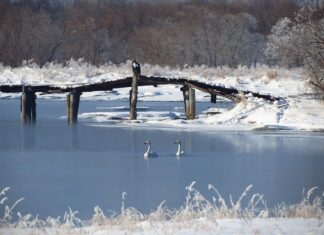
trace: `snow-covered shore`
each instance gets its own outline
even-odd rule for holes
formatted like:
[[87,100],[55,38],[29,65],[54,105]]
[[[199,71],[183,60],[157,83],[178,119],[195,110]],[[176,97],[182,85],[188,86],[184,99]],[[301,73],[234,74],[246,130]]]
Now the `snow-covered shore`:
[[203,235],[218,234],[227,235],[231,234],[250,235],[254,234],[263,235],[278,234],[301,235],[310,234],[315,235],[324,234],[324,229],[321,224],[324,222],[317,219],[255,219],[250,221],[246,221],[238,219],[221,219],[211,222],[205,219],[200,219],[198,220],[186,221],[186,223],[162,222],[151,223],[147,221],[145,222],[140,222],[132,225],[133,227],[123,229],[122,226],[116,225],[101,225],[76,228],[63,227],[54,229],[50,228],[36,229],[38,228],[27,229],[29,228],[21,229],[12,228],[6,229],[0,229],[0,233],[4,235],[24,235],[28,234],[41,235],[45,234],[50,235],[61,235],[65,234],[78,235],[86,234],[101,235],[122,235],[126,234],[133,235],[151,235],[155,234],[190,235],[198,234]]
[[[142,73],[149,76],[151,75],[178,78],[187,78],[212,84],[223,85],[227,87],[234,87],[240,90],[247,90],[282,97],[282,101],[272,103],[250,96],[246,96],[241,103],[227,108],[215,106],[205,112],[192,121],[183,120],[182,110],[170,110],[170,112],[157,113],[143,112],[139,111],[139,118],[136,123],[127,121],[127,110],[117,112],[80,113],[80,119],[90,119],[97,122],[111,122],[112,118],[116,122],[123,125],[135,125],[168,126],[188,129],[203,128],[207,126],[209,130],[287,130],[310,131],[324,131],[324,103],[315,99],[306,83],[301,69],[288,70],[280,68],[270,68],[266,66],[258,66],[254,68],[241,67],[236,69],[224,68],[210,68],[205,66],[174,68],[155,66],[144,64],[142,68]],[[19,68],[12,68],[0,66],[0,84],[30,84],[37,85],[41,84],[70,85],[93,83],[123,78],[132,75],[130,61],[120,65],[108,65],[97,67],[78,61],[71,60],[66,66],[55,64],[50,64],[41,68],[33,64],[28,64]],[[179,86],[167,85],[156,87],[139,87],[139,101],[179,101],[183,99]],[[129,88],[108,92],[99,92],[83,93],[81,100],[109,100],[128,99]],[[53,99],[66,99],[64,94],[38,96],[38,98]],[[197,91],[197,101],[209,101],[208,94]],[[0,93],[0,98],[17,98],[20,94],[12,94]]]
[[[171,210],[164,206],[164,201],[157,208],[148,214],[143,214],[134,208],[125,208],[125,192],[122,196],[121,214],[112,213],[107,216],[98,206],[94,208],[94,213],[92,219],[88,221],[82,221],[77,216],[77,212],[69,209],[61,219],[61,217],[55,218],[49,217],[45,220],[42,220],[29,214],[25,215],[18,214],[18,221],[12,222],[13,214],[13,210],[20,201],[16,202],[13,206],[5,206],[4,216],[0,218],[0,234],[8,235],[35,234],[91,234],[100,235],[109,234],[113,235],[126,234],[142,234],[146,235],[157,234],[203,234],[201,235],[210,234],[290,234],[298,235],[305,234],[324,234],[323,206],[322,208],[324,193],[320,196],[315,195],[316,188],[312,188],[303,193],[303,198],[299,204],[289,205],[282,204],[272,209],[267,208],[263,195],[259,194],[253,194],[246,207],[242,207],[242,202],[246,197],[252,185],[247,187],[236,202],[231,199],[231,203],[227,203],[214,186],[210,185],[208,187],[214,194],[213,200],[209,201],[194,188],[195,182],[192,182],[190,186],[186,187],[187,195],[184,204],[181,208]],[[8,187],[0,192],[0,210],[6,201],[6,194],[9,189]]]

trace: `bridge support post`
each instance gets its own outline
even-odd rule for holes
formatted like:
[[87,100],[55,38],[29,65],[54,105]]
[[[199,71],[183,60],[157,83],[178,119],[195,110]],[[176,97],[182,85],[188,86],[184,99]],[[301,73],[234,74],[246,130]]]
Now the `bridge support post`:
[[211,94],[211,103],[216,103],[217,97],[215,94]]
[[140,66],[135,59],[132,63],[133,76],[132,81],[132,87],[130,91],[130,120],[136,120],[137,118],[137,104],[138,86],[138,80],[140,76]]
[[186,116],[188,120],[192,120],[195,119],[196,114],[195,103],[195,92],[194,88],[184,85],[181,89],[183,93],[184,99],[184,104]]
[[28,124],[35,123],[36,121],[36,96],[34,91],[33,91],[31,87],[22,86],[21,105],[20,104],[21,116],[21,120],[23,124]]
[[67,96],[67,110],[68,124],[72,125],[77,123],[78,112],[80,100],[80,95],[81,97],[82,92],[76,90],[72,90]]
[[196,115],[196,107],[195,102],[196,104],[195,95],[195,89],[194,89],[190,87],[188,91],[189,99],[188,113],[187,117],[190,121],[191,120],[195,119]]

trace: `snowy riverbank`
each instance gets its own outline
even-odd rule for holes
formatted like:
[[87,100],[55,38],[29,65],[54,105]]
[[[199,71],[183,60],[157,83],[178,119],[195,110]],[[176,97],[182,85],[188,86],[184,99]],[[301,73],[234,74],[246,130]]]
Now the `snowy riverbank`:
[[[188,68],[174,68],[155,66],[144,64],[141,72],[146,75],[151,75],[178,78],[187,78],[213,84],[223,85],[227,87],[234,87],[240,90],[247,90],[282,97],[282,101],[272,103],[249,96],[237,105],[221,106],[210,104],[211,108],[192,121],[183,120],[183,111],[179,106],[177,110],[170,110],[170,112],[154,113],[139,110],[139,119],[135,124],[139,125],[164,126],[176,127],[187,129],[203,128],[207,126],[209,130],[287,130],[310,131],[324,131],[324,103],[315,99],[303,78],[303,73],[301,69],[287,70],[280,68],[270,68],[266,66],[259,66],[255,68],[240,67],[236,69],[224,68],[210,68],[203,66]],[[50,64],[41,68],[33,64],[29,64],[16,69],[0,66],[0,84],[40,84],[73,85],[99,82],[118,79],[131,76],[130,61],[121,65],[109,65],[97,67],[78,61],[72,61],[66,66]],[[143,101],[142,105],[145,106],[145,101],[182,101],[182,94],[179,86],[168,85],[156,87],[139,87],[139,101]],[[80,113],[80,118],[104,123],[113,121],[123,125],[134,125],[134,122],[127,121],[128,109],[108,111],[102,110],[95,113]],[[80,100],[105,100],[128,99],[129,88],[115,90],[111,92],[92,92],[83,94]],[[57,94],[53,95],[38,95],[38,98],[51,99],[65,99],[65,94]],[[209,101],[210,98],[208,94],[197,91],[197,101]],[[0,93],[0,98],[17,98],[20,94],[12,94]],[[222,97],[218,101],[223,102]]]
[[217,220],[213,223],[205,219],[186,221],[185,223],[177,222],[160,222],[152,223],[148,221],[131,224],[131,228],[124,228],[120,225],[101,225],[78,228],[71,228],[62,226],[61,228],[25,229],[0,229],[0,233],[4,235],[22,235],[31,234],[40,235],[44,234],[51,235],[61,235],[65,234],[78,235],[86,234],[101,235],[122,235],[126,234],[133,235],[151,235],[156,234],[191,235],[198,234],[202,235],[219,234],[225,235],[234,234],[248,235],[255,234],[263,235],[276,234],[291,234],[298,235],[313,234],[315,235],[324,233],[324,229],[322,225],[323,221],[315,219],[258,219],[247,221],[236,219],[221,219]]
[[[110,215],[106,215],[98,206],[94,208],[94,213],[92,219],[88,221],[83,221],[78,218],[78,212],[70,209],[63,217],[53,218],[49,216],[46,220],[42,220],[29,214],[25,215],[18,214],[18,218],[17,222],[11,222],[13,216],[13,211],[16,206],[22,199],[17,201],[13,206],[5,206],[4,215],[0,220],[0,233],[5,235],[14,234],[94,234],[96,235],[107,234],[117,235],[122,234],[148,234],[203,234],[280,234],[323,234],[324,230],[323,210],[322,205],[323,196],[315,196],[314,192],[317,188],[312,188],[308,192],[304,192],[304,197],[299,204],[291,205],[282,204],[273,209],[267,208],[264,196],[259,194],[253,194],[250,199],[246,207],[241,206],[253,185],[248,186],[239,198],[233,202],[232,197],[229,203],[222,197],[214,186],[210,185],[208,187],[214,194],[213,201],[208,200],[194,188],[195,182],[192,182],[192,184],[186,188],[187,194],[184,204],[181,208],[171,210],[164,206],[164,201],[157,208],[148,214],[143,214],[134,208],[125,208],[125,192],[122,197],[121,213],[116,214],[112,211]],[[8,188],[3,190],[0,195],[0,209],[2,204],[5,204]]]

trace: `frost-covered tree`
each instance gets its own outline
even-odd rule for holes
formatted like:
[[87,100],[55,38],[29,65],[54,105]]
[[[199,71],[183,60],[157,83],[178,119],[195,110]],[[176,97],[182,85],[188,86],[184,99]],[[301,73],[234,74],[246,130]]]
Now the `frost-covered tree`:
[[312,86],[320,97],[324,99],[324,19],[324,0],[315,0],[317,1],[308,2],[302,9],[298,11],[294,19],[283,18],[273,27],[267,46],[266,54],[272,59],[280,62],[284,65],[290,67],[303,65],[307,71],[309,84]]
[[288,67],[299,66],[300,64],[297,51],[292,42],[297,40],[297,36],[293,28],[294,28],[292,20],[288,18],[284,18],[279,20],[276,25],[272,28],[271,33],[268,39],[266,54],[269,58],[273,60],[274,63],[280,63],[283,65]]

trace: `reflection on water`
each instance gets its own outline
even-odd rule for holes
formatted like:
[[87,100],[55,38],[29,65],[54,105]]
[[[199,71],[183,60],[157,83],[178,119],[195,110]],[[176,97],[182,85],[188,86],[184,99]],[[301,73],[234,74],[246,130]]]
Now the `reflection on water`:
[[[197,181],[197,189],[209,198],[213,197],[207,189],[208,184],[212,184],[228,199],[230,193],[235,201],[247,185],[254,184],[253,192],[263,193],[269,207],[282,201],[293,203],[300,200],[303,188],[318,186],[324,190],[324,163],[323,148],[324,138],[323,134],[244,132],[225,132],[207,133],[176,130],[172,131],[143,129],[134,127],[120,128],[109,125],[105,127],[93,127],[84,122],[70,128],[64,119],[50,119],[41,120],[34,126],[21,126],[19,121],[7,120],[0,122],[1,139],[0,144],[0,187],[10,186],[9,205],[22,196],[26,199],[18,206],[19,212],[37,214],[42,217],[62,215],[69,206],[78,211],[81,218],[89,218],[93,213],[93,207],[99,205],[106,213],[109,209],[120,211],[122,192],[127,192],[126,206],[133,206],[144,212],[149,212],[165,200],[168,207],[181,207],[185,197],[185,187],[193,181]],[[160,155],[156,158],[147,160],[142,157],[147,147],[143,144],[146,139],[151,140],[153,149]],[[173,142],[179,138],[186,154],[178,159],[175,155],[177,147]],[[60,110],[62,103],[52,104],[54,109]]]
[[[36,132],[34,126],[33,126],[25,125],[27,126],[23,126],[20,128],[21,130],[20,142],[21,141],[20,149],[23,153],[23,151],[33,150],[37,149],[37,145],[36,140],[37,142],[36,136]],[[17,140],[19,140],[18,138]]]

